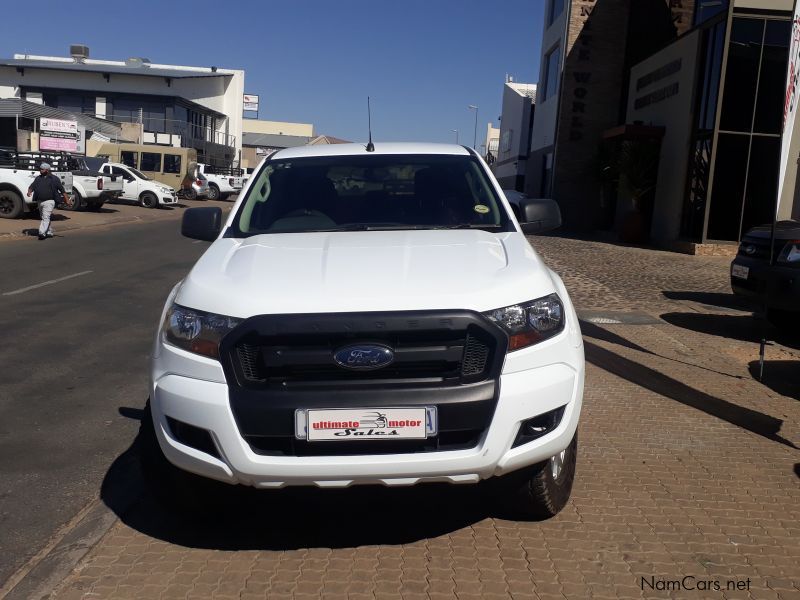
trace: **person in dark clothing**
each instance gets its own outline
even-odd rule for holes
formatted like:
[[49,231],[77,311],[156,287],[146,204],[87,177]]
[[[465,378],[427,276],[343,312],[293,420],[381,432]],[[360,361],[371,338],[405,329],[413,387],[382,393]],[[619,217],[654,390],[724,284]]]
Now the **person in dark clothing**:
[[50,172],[50,164],[42,162],[40,166],[40,175],[36,177],[29,187],[27,194],[28,197],[32,196],[40,211],[41,221],[38,232],[38,239],[43,240],[53,236],[50,226],[51,215],[56,203],[56,199],[62,194],[65,204],[70,204],[69,198],[59,178]]

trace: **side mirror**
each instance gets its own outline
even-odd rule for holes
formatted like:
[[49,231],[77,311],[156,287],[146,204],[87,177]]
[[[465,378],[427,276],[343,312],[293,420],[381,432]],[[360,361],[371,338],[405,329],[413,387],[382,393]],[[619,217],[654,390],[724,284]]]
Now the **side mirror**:
[[524,198],[519,201],[519,211],[521,216],[520,225],[523,232],[528,235],[541,233],[559,228],[562,224],[562,220],[559,206],[554,200],[548,199],[540,199]]
[[200,207],[196,208],[190,208],[185,211],[182,218],[181,231],[182,235],[189,238],[206,241],[212,241],[216,240],[220,233],[222,228],[222,222],[223,216],[221,208],[217,207]]

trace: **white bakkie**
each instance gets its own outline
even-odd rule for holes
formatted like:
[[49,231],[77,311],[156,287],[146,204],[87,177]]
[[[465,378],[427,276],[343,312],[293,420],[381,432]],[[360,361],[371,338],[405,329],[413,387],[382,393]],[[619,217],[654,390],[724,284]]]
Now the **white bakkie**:
[[184,213],[183,235],[213,242],[183,281],[174,286],[164,308],[152,358],[150,417],[143,420],[145,470],[160,472],[159,485],[196,503],[191,490],[212,480],[263,488],[303,485],[342,487],[358,484],[409,485],[426,482],[479,483],[497,487],[499,496],[522,514],[543,518],[557,513],[568,501],[576,469],[577,431],[584,386],[584,354],[578,320],[563,283],[531,247],[524,236],[560,226],[560,212],[551,200],[521,199],[518,222],[489,168],[473,150],[457,145],[377,143],[302,147],[278,151],[260,163],[224,222],[220,208],[192,208]]

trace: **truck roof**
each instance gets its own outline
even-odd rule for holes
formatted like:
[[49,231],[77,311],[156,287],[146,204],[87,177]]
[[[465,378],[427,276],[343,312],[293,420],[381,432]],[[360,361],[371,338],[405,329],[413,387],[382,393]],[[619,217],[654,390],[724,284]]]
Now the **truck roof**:
[[366,153],[366,144],[358,143],[315,145],[294,147],[280,150],[269,158],[274,159],[309,157],[367,155],[396,155],[401,154],[416,155],[420,154],[451,155],[469,155],[467,148],[461,145],[437,143],[419,143],[399,142],[385,143],[379,142],[374,144],[374,152]]

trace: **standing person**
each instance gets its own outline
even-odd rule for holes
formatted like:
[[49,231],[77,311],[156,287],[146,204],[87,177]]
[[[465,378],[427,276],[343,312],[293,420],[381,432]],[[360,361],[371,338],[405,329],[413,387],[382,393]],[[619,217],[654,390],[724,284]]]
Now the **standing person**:
[[33,200],[38,206],[40,212],[41,220],[38,232],[38,239],[43,240],[53,236],[50,226],[51,214],[55,207],[57,197],[59,193],[63,195],[64,203],[69,204],[69,199],[60,179],[49,171],[52,169],[48,163],[44,162],[40,164],[40,175],[35,178],[28,189],[27,196],[33,195]]

